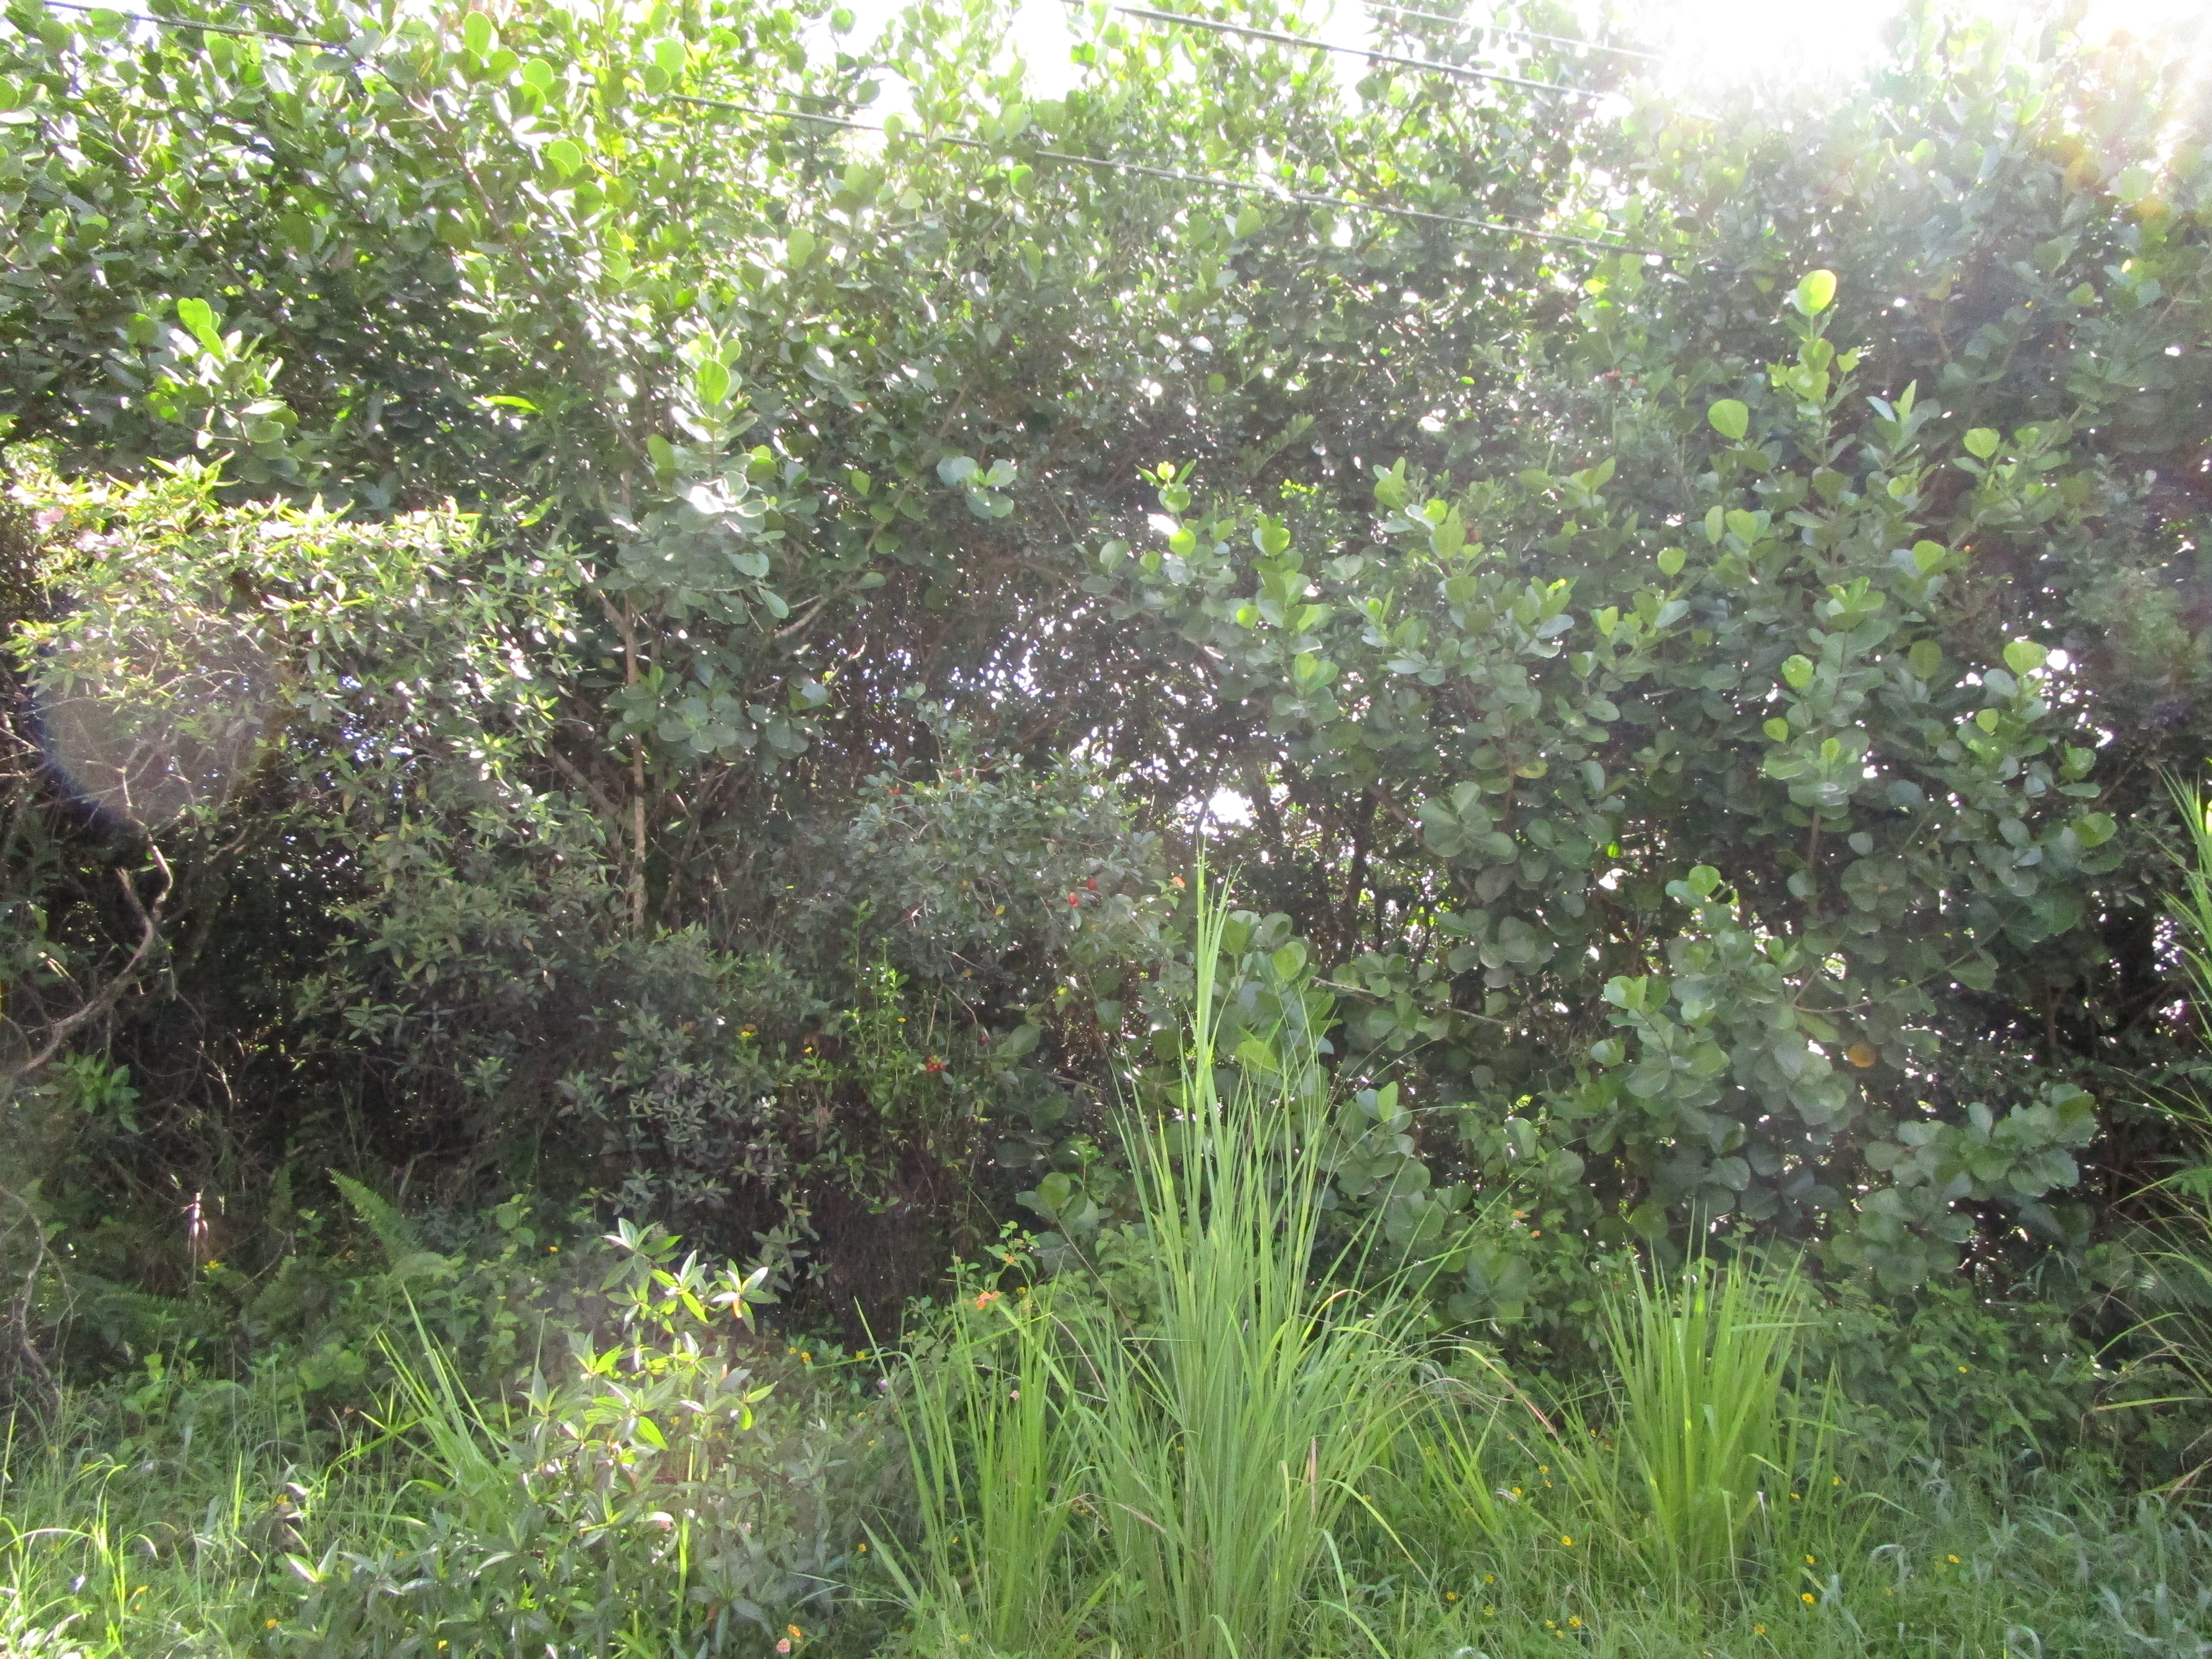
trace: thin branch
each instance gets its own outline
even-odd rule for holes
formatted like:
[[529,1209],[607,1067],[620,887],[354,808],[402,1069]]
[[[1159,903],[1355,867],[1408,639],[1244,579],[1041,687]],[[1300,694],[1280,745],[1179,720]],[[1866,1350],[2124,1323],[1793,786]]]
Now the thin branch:
[[115,873],[128,907],[141,926],[141,938],[131,957],[95,997],[50,1028],[45,1045],[27,1060],[7,1068],[4,1074],[9,1087],[52,1062],[69,1039],[87,1024],[111,1011],[134,982],[158,943],[163,910],[173,884],[170,869],[158,846],[149,849],[161,878],[161,886],[149,906],[140,900],[131,872],[119,869]]

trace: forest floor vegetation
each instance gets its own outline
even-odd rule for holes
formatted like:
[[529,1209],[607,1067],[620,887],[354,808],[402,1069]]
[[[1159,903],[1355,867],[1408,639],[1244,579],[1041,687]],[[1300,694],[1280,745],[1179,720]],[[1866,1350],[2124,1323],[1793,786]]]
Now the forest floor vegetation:
[[[2212,1651],[2212,1540],[2189,1480],[2158,1489],[2054,1407],[2038,1428],[2033,1396],[2063,1392],[2026,1353],[1993,1381],[1958,1362],[1936,1305],[1903,1347],[1955,1376],[1951,1410],[1917,1416],[1847,1384],[1839,1350],[1872,1340],[1832,1290],[1756,1251],[1628,1271],[1590,1316],[1586,1361],[1549,1370],[1431,1328],[1414,1267],[1392,1263],[1376,1222],[1334,1231],[1310,1140],[1326,1090],[1292,1044],[1267,1089],[1214,1062],[1214,962],[1225,911],[1202,912],[1194,1012],[1174,1112],[1127,1128],[1142,1221],[1045,1272],[1033,1241],[1011,1231],[880,1352],[764,1334],[757,1323],[774,1277],[684,1255],[674,1235],[629,1224],[562,1252],[506,1212],[501,1271],[430,1252],[396,1211],[349,1187],[386,1265],[357,1279],[319,1347],[280,1346],[228,1376],[185,1352],[146,1354],[131,1375],[66,1392],[46,1419],[19,1412],[0,1459],[0,1650],[15,1659],[203,1655],[883,1655],[1263,1659],[1311,1655],[1455,1659],[1564,1652],[1726,1659],[1765,1655],[2129,1656],[2201,1659]],[[2011,1401],[2010,1421],[1988,1431],[1990,1387]]]

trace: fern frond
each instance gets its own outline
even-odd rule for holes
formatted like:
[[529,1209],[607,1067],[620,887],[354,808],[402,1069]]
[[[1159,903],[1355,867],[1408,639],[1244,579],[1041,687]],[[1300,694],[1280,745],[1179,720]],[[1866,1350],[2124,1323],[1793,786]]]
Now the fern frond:
[[397,1267],[406,1258],[422,1252],[424,1248],[418,1233],[394,1206],[360,1182],[332,1170],[329,1177],[358,1218],[374,1234],[390,1267]]

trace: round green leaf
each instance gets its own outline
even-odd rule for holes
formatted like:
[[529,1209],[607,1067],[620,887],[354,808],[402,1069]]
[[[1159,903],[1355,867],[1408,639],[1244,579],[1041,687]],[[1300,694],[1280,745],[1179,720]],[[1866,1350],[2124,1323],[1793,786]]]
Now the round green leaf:
[[2111,816],[2100,812],[2091,812],[2075,821],[2074,827],[2077,836],[2085,848],[2095,848],[2111,840],[2117,833],[2117,823]]
[[220,349],[220,337],[216,329],[214,312],[206,301],[195,297],[189,297],[177,302],[177,311],[179,322],[204,347],[211,351]]
[[1808,273],[1797,284],[1795,295],[1797,308],[1807,317],[1816,316],[1826,308],[1832,301],[1837,287],[1837,278],[1832,271],[1820,268]]
[[1965,447],[1978,459],[1986,460],[1993,455],[2000,443],[2000,434],[1996,430],[1983,428],[1969,429],[1965,434],[1963,441]]
[[1712,427],[1724,437],[1734,442],[1741,442],[1746,436],[1748,426],[1748,412],[1745,404],[1736,399],[1723,399],[1713,404],[1708,410],[1708,418]]

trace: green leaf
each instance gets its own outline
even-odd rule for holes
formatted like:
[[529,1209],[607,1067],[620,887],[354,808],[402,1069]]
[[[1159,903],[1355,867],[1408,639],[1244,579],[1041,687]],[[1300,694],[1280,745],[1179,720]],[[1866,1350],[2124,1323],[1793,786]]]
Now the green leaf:
[[492,49],[494,33],[490,18],[482,10],[471,10],[465,14],[463,21],[463,41],[469,52],[480,58],[487,57]]
[[2000,433],[1993,429],[1985,428],[1975,428],[1968,430],[1964,436],[1963,442],[1966,448],[1978,459],[1986,460],[1995,453],[2001,441]]
[[2043,647],[2031,641],[2019,640],[2008,643],[2003,647],[2002,657],[2007,668],[2015,676],[2024,676],[2043,666],[2047,659],[2047,653]]
[[1708,411],[1708,419],[1714,429],[1732,442],[1741,442],[1747,435],[1748,425],[1748,410],[1744,404],[1735,399],[1723,399],[1712,404]]
[[1808,318],[1815,317],[1826,309],[1833,299],[1837,288],[1837,277],[1832,270],[1819,269],[1808,273],[1798,283],[1793,297],[1797,309]]
[[1411,497],[1406,473],[1406,465],[1402,458],[1387,471],[1380,472],[1373,491],[1378,504],[1393,510],[1402,509]]
[[2111,816],[2101,812],[2090,812],[2074,821],[2073,828],[2084,848],[2093,848],[2111,841],[2117,835],[2117,823]]
[[1671,579],[1680,574],[1686,562],[1686,551],[1680,547],[1663,549],[1656,556],[1656,562],[1662,574]]
[[209,352],[220,353],[223,348],[212,307],[204,301],[193,296],[177,301],[177,311],[179,322]]
[[1940,646],[1931,640],[1923,639],[1914,642],[1908,651],[1908,662],[1915,676],[1923,681],[1932,679],[1941,668],[1942,662],[1942,653]]
[[1815,670],[1812,661],[1802,654],[1793,654],[1784,661],[1781,670],[1782,678],[1794,690],[1802,690],[1812,682]]
[[794,270],[803,267],[811,258],[819,243],[813,234],[803,228],[793,228],[787,236],[785,247],[787,265]]
[[555,138],[544,146],[543,156],[564,179],[578,172],[584,165],[584,155],[580,146],[568,138]]
[[1241,1041],[1234,1054],[1239,1063],[1249,1069],[1268,1073],[1278,1072],[1280,1068],[1280,1062],[1271,1048],[1255,1036],[1247,1036]]
[[694,370],[694,388],[701,404],[710,409],[720,406],[728,398],[733,379],[727,366],[717,359],[709,357],[701,362]]

